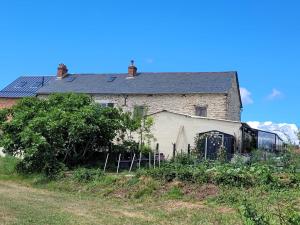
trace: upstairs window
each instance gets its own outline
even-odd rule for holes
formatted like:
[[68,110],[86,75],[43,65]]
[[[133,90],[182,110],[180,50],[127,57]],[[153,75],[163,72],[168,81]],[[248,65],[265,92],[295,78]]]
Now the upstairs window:
[[205,106],[195,106],[195,114],[196,116],[207,117],[207,107]]
[[139,119],[143,118],[146,114],[146,106],[144,105],[135,105],[134,108],[133,114],[133,118]]
[[95,102],[99,104],[100,106],[105,107],[112,107],[113,108],[114,107],[114,103],[111,102],[106,100],[96,100]]

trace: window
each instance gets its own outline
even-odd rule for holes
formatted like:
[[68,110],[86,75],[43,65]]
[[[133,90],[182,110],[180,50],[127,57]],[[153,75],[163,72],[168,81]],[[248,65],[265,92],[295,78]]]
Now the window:
[[99,104],[100,106],[105,107],[114,107],[114,103],[111,102],[107,100],[96,100],[95,102]]
[[140,119],[145,116],[146,112],[146,106],[142,105],[135,105],[134,108],[133,114],[133,118],[138,118]]
[[195,114],[196,116],[207,117],[207,107],[205,106],[195,106]]

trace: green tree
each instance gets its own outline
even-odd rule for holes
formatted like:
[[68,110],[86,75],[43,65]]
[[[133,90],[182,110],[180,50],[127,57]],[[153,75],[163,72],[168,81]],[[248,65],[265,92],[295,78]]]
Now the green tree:
[[152,135],[151,129],[154,124],[154,120],[151,116],[147,116],[148,108],[145,106],[136,106],[135,105],[133,114],[134,128],[135,128],[138,135],[140,150],[146,152],[151,150],[150,147],[151,142],[156,140],[156,139],[153,134]]
[[[1,143],[7,154],[22,156],[22,160],[19,167],[22,171],[31,172],[44,172],[50,175],[56,172],[62,164],[69,167],[77,164],[84,163],[91,158],[98,152],[105,151],[108,147],[113,145],[113,141],[117,138],[122,138],[128,129],[134,131],[138,127],[132,126],[133,122],[128,113],[123,113],[120,109],[107,107],[102,107],[95,103],[90,96],[79,94],[55,94],[46,99],[32,98],[25,98],[20,101],[8,112],[1,111],[0,115],[0,119],[5,122],[0,123],[2,132]],[[4,120],[9,116],[11,120]]]

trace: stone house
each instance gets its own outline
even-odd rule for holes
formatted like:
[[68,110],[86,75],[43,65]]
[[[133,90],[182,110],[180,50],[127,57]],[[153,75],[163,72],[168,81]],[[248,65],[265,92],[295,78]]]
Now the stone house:
[[67,67],[63,64],[59,65],[56,78],[54,77],[37,90],[37,96],[44,97],[53,93],[63,93],[68,92],[89,94],[100,104],[104,106],[109,106],[120,107],[124,110],[132,112],[136,110],[143,113],[151,114],[163,110],[167,110],[179,113],[204,117],[236,121],[241,121],[241,112],[242,106],[237,72],[169,72],[160,73],[138,72],[136,67],[132,61],[127,73],[99,74],[69,74]]
[[[247,139],[251,138],[258,143],[260,138],[258,133],[264,131],[256,131],[241,122],[242,105],[237,72],[158,72],[154,73],[146,72],[138,72],[133,60],[128,68],[127,73],[96,74],[75,74],[69,73],[66,65],[62,64],[58,66],[56,76],[22,76],[17,79],[0,91],[0,108],[9,107],[15,104],[17,100],[24,97],[33,96],[44,98],[53,93],[84,93],[93,97],[96,102],[106,107],[121,107],[123,110],[152,116],[155,122],[152,131],[161,147],[161,151],[167,156],[171,156],[174,143],[178,150],[186,150],[187,145],[193,145],[194,138],[201,133],[217,131],[227,135],[231,135],[234,139],[234,147],[229,151],[234,152],[245,152]],[[275,141],[270,137],[270,147],[276,145],[278,139],[275,135]],[[157,143],[153,143],[153,148]]]

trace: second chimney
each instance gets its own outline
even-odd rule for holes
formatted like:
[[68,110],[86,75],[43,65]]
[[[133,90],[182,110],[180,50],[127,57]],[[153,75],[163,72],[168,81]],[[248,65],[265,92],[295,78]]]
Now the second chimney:
[[61,65],[60,63],[57,69],[57,78],[60,79],[61,79],[67,76],[68,72],[67,66],[65,64],[61,63]]
[[131,63],[128,68],[128,75],[129,77],[133,77],[137,75],[137,68],[134,64],[134,60],[131,60]]

